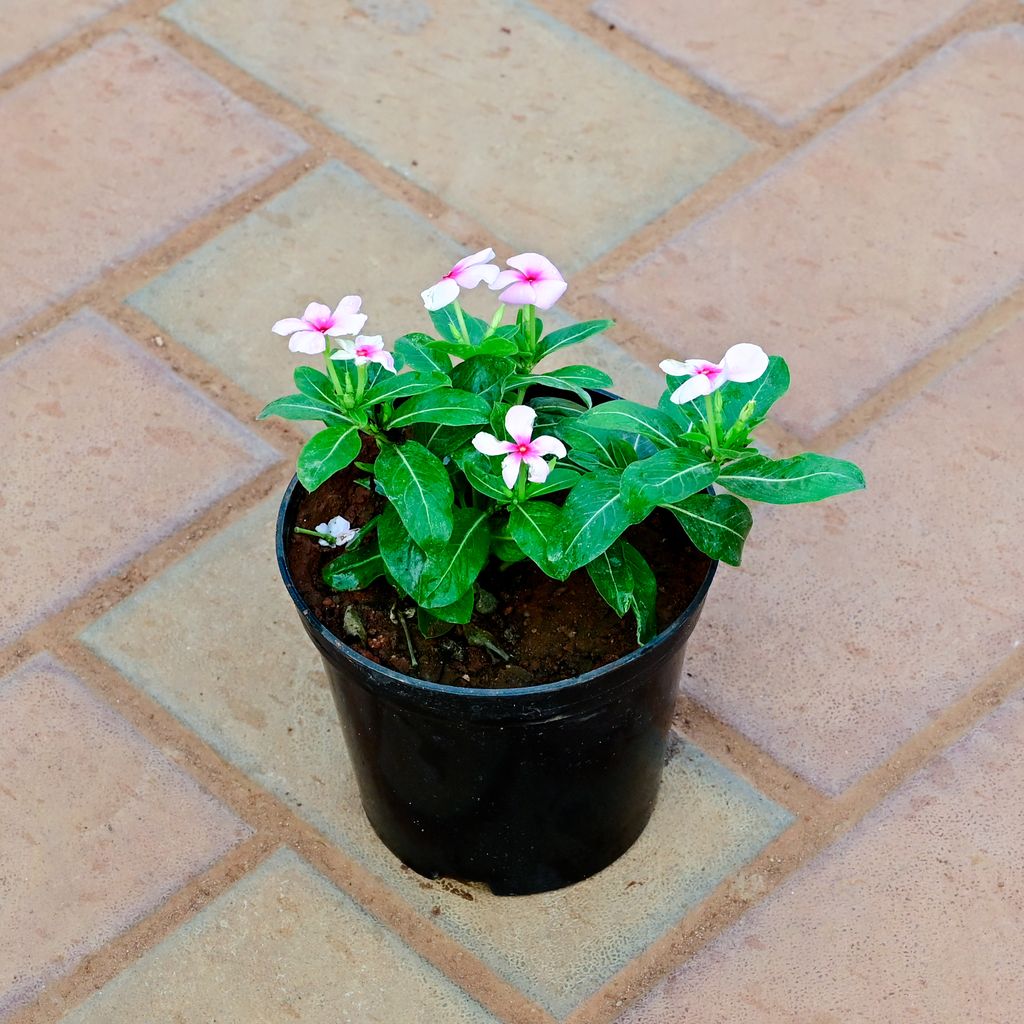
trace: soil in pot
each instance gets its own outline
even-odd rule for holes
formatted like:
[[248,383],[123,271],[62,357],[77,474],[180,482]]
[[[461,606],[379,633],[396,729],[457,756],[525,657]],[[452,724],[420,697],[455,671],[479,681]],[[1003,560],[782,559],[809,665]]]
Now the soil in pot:
[[[471,625],[489,634],[508,660],[485,647],[467,641],[465,627],[455,626],[443,636],[427,639],[418,630],[412,602],[402,600],[383,578],[364,590],[338,593],[322,581],[321,571],[341,550],[320,546],[315,538],[295,533],[287,540],[286,557],[295,585],[322,624],[360,654],[391,669],[436,683],[487,688],[501,688],[537,685],[577,676],[621,658],[638,648],[633,615],[620,619],[598,594],[584,569],[562,581],[552,580],[527,560],[504,570],[488,565],[479,579],[480,586],[495,598],[493,612],[475,611]],[[695,596],[707,574],[710,559],[694,548],[672,515],[660,509],[624,535],[648,559],[658,582],[657,619],[659,632],[680,615]],[[341,513],[357,528],[380,512],[381,497],[354,482],[365,474],[353,467],[330,479],[312,494],[302,492],[296,524],[309,530]],[[353,607],[366,632],[365,641],[345,630],[345,612]],[[402,615],[418,664],[411,665],[406,633],[397,617]]]

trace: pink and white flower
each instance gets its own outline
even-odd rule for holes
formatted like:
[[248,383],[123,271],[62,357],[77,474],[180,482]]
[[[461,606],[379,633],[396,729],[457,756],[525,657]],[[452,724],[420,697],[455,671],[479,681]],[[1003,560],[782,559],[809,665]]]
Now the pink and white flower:
[[333,312],[325,304],[314,302],[309,304],[301,318],[287,318],[277,321],[272,328],[273,332],[281,336],[290,336],[289,347],[290,351],[316,355],[327,349],[326,336],[356,335],[366,323],[367,316],[359,312],[362,300],[359,296],[350,295],[343,298]]
[[671,402],[681,405],[703,395],[709,395],[729,381],[748,383],[760,378],[770,363],[767,355],[757,344],[741,343],[729,348],[720,364],[698,359],[681,361],[666,359],[659,364],[662,371],[669,376],[689,376],[688,380],[684,381],[671,396]]
[[374,362],[378,363],[391,373],[396,373],[393,355],[384,349],[383,336],[364,336],[360,335],[354,339],[345,339],[339,342],[339,347],[330,356],[331,360],[344,361],[352,361],[358,366]]
[[542,310],[550,309],[566,291],[567,284],[558,270],[546,257],[536,253],[524,253],[507,259],[507,263],[512,269],[501,272],[490,284],[492,290],[505,289],[499,297],[501,302],[515,306],[533,305]]
[[564,444],[555,437],[543,435],[533,439],[532,435],[536,414],[535,410],[525,405],[517,405],[510,408],[505,418],[505,428],[512,441],[503,441],[486,432],[477,433],[472,441],[473,446],[484,455],[493,456],[504,455],[501,471],[504,482],[510,490],[514,488],[519,477],[521,465],[525,463],[528,468],[528,478],[530,482],[543,482],[549,474],[552,465],[545,461],[544,456],[552,455],[563,459],[567,453]]
[[457,298],[462,288],[470,289],[474,288],[483,281],[490,285],[499,274],[499,268],[490,262],[495,256],[493,248],[487,248],[474,254],[462,258],[435,284],[421,293],[425,307],[431,311],[436,311],[448,305]]
[[316,525],[316,532],[334,537],[333,541],[319,538],[318,545],[326,547],[335,547],[346,546],[354,540],[359,531],[351,526],[350,522],[342,516],[335,516],[326,523]]

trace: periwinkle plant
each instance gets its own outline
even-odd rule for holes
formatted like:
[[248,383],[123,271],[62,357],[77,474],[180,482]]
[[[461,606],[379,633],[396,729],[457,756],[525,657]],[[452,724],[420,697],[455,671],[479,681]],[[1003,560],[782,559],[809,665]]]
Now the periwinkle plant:
[[[624,399],[593,403],[591,391],[615,386],[607,373],[582,364],[536,374],[541,359],[612,327],[612,320],[586,321],[545,334],[538,312],[553,307],[568,286],[552,263],[535,252],[512,257],[502,272],[487,249],[462,259],[422,296],[435,332],[405,334],[387,351],[380,336],[359,335],[367,319],[358,296],[346,296],[335,310],[312,302],[302,317],[280,320],[272,330],[289,337],[292,351],[324,354],[326,374],[305,365],[295,369],[296,394],[271,402],[259,415],[321,421],[325,427],[305,444],[296,462],[299,481],[310,492],[353,463],[363,475],[356,481],[381,495],[383,512],[356,531],[341,517],[304,534],[345,551],[323,568],[324,581],[339,592],[364,588],[381,576],[418,606],[420,628],[429,635],[470,620],[480,592],[476,580],[490,560],[505,565],[528,560],[559,581],[584,567],[598,592],[621,617],[633,611],[641,645],[655,635],[656,580],[647,561],[622,535],[660,507],[672,513],[695,546],[710,557],[737,566],[753,520],[745,500],[783,504],[815,501],[864,487],[863,473],[850,462],[811,453],[772,460],[754,446],[751,435],[790,384],[787,362],[746,342],[731,347],[720,364],[696,359],[663,361],[667,385],[656,409]],[[466,314],[459,302],[460,291],[483,283],[500,292],[500,305],[490,322]],[[373,462],[358,462],[365,438],[372,438]],[[518,309],[513,323],[503,323],[508,305]]]

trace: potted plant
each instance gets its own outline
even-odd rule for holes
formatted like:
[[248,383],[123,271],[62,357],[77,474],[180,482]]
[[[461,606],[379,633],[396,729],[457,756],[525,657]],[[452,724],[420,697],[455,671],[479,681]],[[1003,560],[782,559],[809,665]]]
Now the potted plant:
[[[782,504],[817,500],[865,486],[860,470],[851,463],[810,453],[775,461],[754,448],[751,434],[790,383],[786,361],[745,343],[732,346],[721,362],[665,360],[667,387],[656,409],[614,397],[608,375],[585,364],[537,373],[538,362],[613,325],[601,319],[545,332],[540,314],[561,299],[567,285],[552,263],[534,252],[514,256],[501,271],[488,248],[463,259],[422,295],[434,332],[405,334],[388,351],[380,337],[366,335],[360,297],[346,296],[334,310],[317,303],[272,327],[296,352],[324,355],[324,372],[304,365],[295,369],[296,394],[273,401],[260,414],[323,423],[298,454],[297,472],[282,501],[277,533],[279,567],[309,636],[323,657],[368,819],[384,843],[413,870],[485,882],[497,893],[538,892],[585,879],[621,855],[642,832],[656,800],[683,654],[719,561],[737,565],[752,521],[745,500]],[[460,291],[484,283],[501,294],[490,322],[468,315],[459,302]]]

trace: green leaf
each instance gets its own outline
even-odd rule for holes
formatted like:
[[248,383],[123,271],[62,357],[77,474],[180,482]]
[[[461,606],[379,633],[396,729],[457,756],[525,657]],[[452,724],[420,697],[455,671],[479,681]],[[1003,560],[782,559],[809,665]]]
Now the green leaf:
[[328,428],[314,435],[301,450],[297,462],[297,475],[305,490],[312,492],[335,473],[345,468],[358,457],[362,445],[358,428],[354,423]]
[[361,590],[385,573],[385,566],[380,554],[376,540],[372,539],[364,543],[356,550],[347,551],[330,562],[322,568],[322,578],[327,585],[337,591]]
[[541,340],[537,349],[537,361],[564,347],[579,343],[615,325],[613,320],[594,320],[575,324],[552,332]]
[[557,390],[566,390],[578,395],[589,409],[593,401],[587,389],[596,389],[611,386],[612,380],[608,375],[597,369],[583,365],[575,365],[542,374],[518,374],[508,380],[508,387],[519,387],[542,386]]
[[620,617],[625,615],[629,609],[633,588],[633,576],[622,550],[622,542],[616,542],[586,566],[587,571],[598,592]]
[[552,563],[548,556],[549,542],[561,518],[561,509],[547,501],[531,500],[514,506],[509,516],[508,531],[520,549],[530,558],[548,575],[557,579],[565,579],[571,570],[562,571]]
[[671,396],[681,382],[687,378],[673,378],[669,377],[669,386],[662,394],[658,403],[658,409],[677,422],[684,433],[695,430],[706,433],[706,420],[702,408],[692,402],[678,404],[671,401]]
[[294,380],[297,390],[302,394],[334,406],[339,406],[339,399],[334,389],[333,384],[328,376],[322,372],[310,366],[300,365],[294,369]]
[[417,423],[437,423],[449,426],[460,426],[486,423],[490,409],[488,402],[476,395],[452,388],[439,390],[430,394],[418,395],[403,401],[388,424],[388,429],[396,429]]
[[608,470],[599,470],[585,476],[569,494],[563,507],[553,541],[549,547],[549,557],[563,575],[590,562],[610,546],[626,528],[643,517],[627,506],[620,486],[622,474]]
[[381,515],[377,530],[380,554],[388,572],[400,589],[419,603],[422,595],[426,592],[423,580],[427,565],[427,555],[412,539],[393,505],[388,504]]
[[412,431],[413,438],[440,457],[453,456],[465,448],[478,431],[478,426],[458,427],[449,427],[442,424],[426,423],[414,424]]
[[450,374],[452,367],[451,359],[445,354],[428,347],[435,341],[430,336],[419,332],[415,332],[403,336],[396,340],[393,347],[395,354],[401,357],[405,367],[423,372],[436,372]]
[[425,638],[432,639],[448,633],[453,627],[452,623],[443,621],[425,609],[417,606],[417,624],[421,633]]
[[409,534],[417,544],[426,549],[445,543],[452,534],[454,494],[448,473],[440,459],[423,446],[411,440],[399,445],[385,445],[377,458],[374,469],[377,484],[396,509]]
[[599,464],[606,467],[623,469],[637,459],[637,451],[614,432],[580,425],[578,421],[559,425],[558,433],[569,449],[569,457],[577,461],[583,452],[593,456],[594,460],[586,460],[586,469]]
[[430,372],[411,371],[398,374],[389,374],[367,391],[362,399],[365,406],[375,405],[387,401],[394,401],[401,398],[451,387],[452,382],[448,376],[439,372]]
[[718,479],[721,484],[740,497],[775,504],[786,504],[810,502],[864,488],[865,482],[861,470],[851,462],[811,453],[807,453],[776,461],[760,455],[750,456],[722,469]]
[[518,350],[513,342],[496,335],[494,335],[475,345],[469,345],[460,342],[434,341],[430,343],[431,350],[465,360],[478,356],[504,357],[515,354]]
[[454,527],[451,538],[447,544],[431,551],[422,578],[422,600],[417,598],[418,603],[431,610],[456,602],[473,584],[485,564],[490,548],[488,521],[490,511],[486,509],[456,509],[454,515]]
[[710,557],[735,566],[740,565],[743,545],[752,525],[752,516],[746,505],[733,495],[696,493],[679,503],[665,505],[675,516],[696,548]]
[[491,549],[493,556],[502,562],[510,564],[521,561],[527,557],[525,553],[511,535],[506,521],[505,526],[497,531],[492,526],[491,543]]
[[681,502],[687,497],[704,489],[714,482],[718,474],[718,466],[697,449],[682,446],[663,450],[646,459],[634,462],[625,469],[622,476],[622,491],[627,504],[646,513],[652,506]]
[[474,394],[489,402],[500,399],[506,381],[514,371],[516,365],[509,359],[492,356],[475,355],[456,366],[452,372],[452,381],[455,387]]
[[747,422],[748,428],[755,426],[763,420],[774,403],[787,392],[790,382],[790,371],[784,359],[778,356],[770,356],[768,367],[761,377],[752,382],[746,383],[728,382],[719,390],[723,403],[723,422],[727,429],[732,425],[748,402],[753,402],[752,411]]
[[[429,315],[435,328],[444,340],[462,341],[461,329],[454,301],[440,310],[430,311]],[[489,327],[488,323],[463,311],[463,315],[469,335],[469,341],[471,345],[479,345]]]
[[639,434],[652,440],[659,446],[672,447],[681,433],[678,423],[664,413],[631,401],[615,400],[596,406],[580,417],[579,426],[589,428],[597,428],[629,434]]
[[319,420],[328,425],[340,425],[347,422],[337,407],[324,401],[301,394],[279,398],[269,403],[260,413],[257,418],[262,419],[272,416],[276,416],[289,420]]
[[580,480],[580,473],[568,467],[557,465],[550,472],[544,482],[527,484],[527,497],[533,498],[571,488],[575,486]]
[[482,494],[500,501],[507,502],[511,499],[512,494],[505,485],[499,470],[500,462],[484,454],[469,446],[458,453],[453,457],[473,488]]
[[440,607],[432,606],[427,613],[439,620],[452,624],[465,624],[470,621],[474,608],[474,590],[471,586],[466,592],[450,604]]
[[657,629],[656,611],[657,585],[655,575],[644,557],[630,544],[622,541],[622,551],[633,578],[633,586],[630,598],[630,606],[635,614],[637,626],[637,640],[640,645],[647,643],[656,635]]

